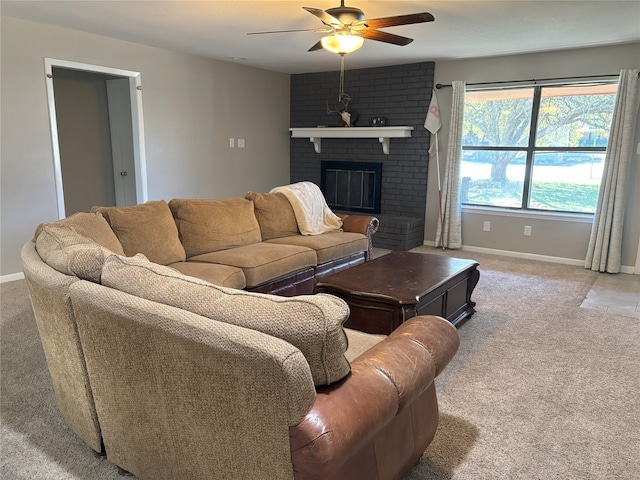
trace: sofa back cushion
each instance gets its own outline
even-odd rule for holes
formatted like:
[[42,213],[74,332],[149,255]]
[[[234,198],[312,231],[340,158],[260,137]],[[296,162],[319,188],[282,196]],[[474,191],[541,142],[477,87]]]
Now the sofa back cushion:
[[248,192],[244,197],[254,203],[255,215],[260,226],[263,241],[300,234],[294,211],[288,199],[281,193],[262,193]]
[[238,197],[221,200],[199,199],[173,199],[168,203],[179,231],[181,241],[185,249],[187,257],[261,242],[260,228],[253,211],[253,203],[243,198]]
[[122,245],[125,255],[132,256],[138,253],[142,253],[151,261],[164,265],[185,260],[186,256],[185,251],[180,241],[177,229],[168,206],[164,200],[150,201],[139,205],[124,207],[93,207],[91,211],[102,213],[105,217]]
[[102,274],[103,285],[146,299],[183,309],[206,317],[259,331],[287,341],[301,351],[309,364],[315,385],[325,385],[340,380],[350,372],[350,365],[345,356],[348,341],[342,325],[350,313],[347,304],[339,298],[326,294],[292,297],[282,297],[248,292],[213,285],[193,277],[185,276],[170,268],[152,263],[143,258],[129,258],[112,255],[105,262]]
[[35,242],[36,250],[43,261],[56,270],[67,275],[73,275],[100,284],[104,259],[114,253],[89,238],[81,235],[68,225],[52,223],[42,225]]
[[65,218],[54,222],[40,224],[36,228],[34,236],[34,241],[38,237],[45,225],[60,225],[68,227],[72,229],[79,234],[93,241],[116,254],[124,255],[123,248],[115,234],[101,213],[97,212],[93,213],[79,212]]

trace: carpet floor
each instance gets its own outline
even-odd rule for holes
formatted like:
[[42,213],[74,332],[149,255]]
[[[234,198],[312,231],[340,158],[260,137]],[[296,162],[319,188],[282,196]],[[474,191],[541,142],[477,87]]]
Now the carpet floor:
[[[495,479],[631,480],[640,478],[640,320],[600,311],[579,308],[598,274],[579,267],[461,251],[446,252],[421,246],[413,251],[476,259],[480,264],[481,278],[472,298],[477,302],[477,313],[459,328],[461,344],[458,354],[436,381],[440,408],[440,424],[435,438],[419,462],[402,480]],[[111,462],[95,458],[88,447],[67,427],[57,409],[24,280],[0,285],[1,314],[0,335],[0,478],[10,480],[69,479],[73,480],[122,479]]]

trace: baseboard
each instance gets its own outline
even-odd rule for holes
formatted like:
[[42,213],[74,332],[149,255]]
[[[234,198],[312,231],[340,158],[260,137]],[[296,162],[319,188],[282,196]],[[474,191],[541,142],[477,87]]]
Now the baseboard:
[[[475,252],[491,254],[511,257],[528,259],[548,262],[578,266],[584,266],[584,260],[559,257],[536,254],[523,252],[511,251],[472,246],[467,246],[463,245],[460,250]],[[634,266],[621,266],[621,273],[634,274]],[[431,241],[423,241],[425,246],[435,247],[435,242]]]
[[0,284],[3,283],[24,279],[24,273],[20,272],[18,273],[0,276]]

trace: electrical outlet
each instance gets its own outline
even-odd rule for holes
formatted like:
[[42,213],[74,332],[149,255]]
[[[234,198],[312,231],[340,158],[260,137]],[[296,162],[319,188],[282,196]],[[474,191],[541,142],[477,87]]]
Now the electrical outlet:
[[524,235],[527,236],[531,236],[532,228],[531,226],[524,226]]
[[238,148],[245,148],[245,139],[241,138],[238,138],[237,143]]
[[491,223],[490,221],[484,221],[483,227],[483,231],[490,231]]

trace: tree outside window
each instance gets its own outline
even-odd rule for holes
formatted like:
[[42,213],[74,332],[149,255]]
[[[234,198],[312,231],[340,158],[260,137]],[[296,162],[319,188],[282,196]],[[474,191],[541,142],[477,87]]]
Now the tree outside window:
[[543,86],[466,92],[464,117],[463,154],[461,169],[462,204],[534,210],[591,213],[595,210],[617,88],[616,82],[594,85]]

